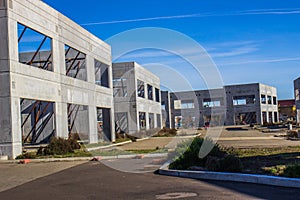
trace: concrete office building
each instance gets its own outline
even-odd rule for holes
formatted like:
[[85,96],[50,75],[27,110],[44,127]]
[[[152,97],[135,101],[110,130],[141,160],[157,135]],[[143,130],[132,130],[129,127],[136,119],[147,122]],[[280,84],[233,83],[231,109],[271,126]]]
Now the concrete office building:
[[300,123],[300,77],[294,81],[294,85],[295,97],[296,111],[297,119],[297,123]]
[[[249,124],[261,124],[278,122],[277,90],[273,87],[262,84],[256,83],[254,84],[232,85],[219,89],[205,90],[181,92],[170,93],[170,107],[163,105],[168,101],[167,93],[162,93],[162,109],[171,116],[171,121],[167,127],[176,127],[174,128],[182,127],[186,128],[197,127],[201,127],[206,125],[215,126]],[[163,120],[167,121],[170,119],[165,119]]]
[[161,118],[160,79],[152,73],[135,62],[126,62],[122,63],[113,63],[113,80],[114,98],[115,120],[116,132],[123,132],[132,134],[143,130],[147,130],[157,128],[161,128],[162,124]]
[[114,140],[114,119],[111,56],[111,47],[69,19],[39,0],[0,0],[0,25],[1,29],[0,40],[1,49],[0,56],[0,155],[8,155],[11,159],[21,154],[23,145],[30,144],[39,144],[48,141],[51,136],[57,136],[66,138],[71,134],[77,133],[82,139],[92,144],[104,139]]

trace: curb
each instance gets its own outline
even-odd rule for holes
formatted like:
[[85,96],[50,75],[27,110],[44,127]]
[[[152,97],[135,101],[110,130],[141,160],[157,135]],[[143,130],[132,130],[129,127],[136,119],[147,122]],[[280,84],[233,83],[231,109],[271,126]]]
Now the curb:
[[[87,148],[88,151],[92,151],[96,150],[109,148],[113,147],[120,146],[127,144],[134,143],[130,140],[128,141],[127,141],[119,143],[109,145],[105,146],[101,146],[97,147]],[[145,138],[135,140],[138,141],[136,142],[147,140],[151,138],[147,137]]]
[[86,147],[87,151],[92,151],[96,150],[109,148],[119,146],[126,144],[132,143],[132,141],[125,141],[125,142],[114,144],[109,145],[105,146],[94,147],[90,148],[87,148]]
[[289,178],[272,176],[262,175],[257,175],[249,174],[218,172],[207,171],[203,171],[173,170],[169,170],[168,168],[170,163],[165,163],[158,171],[158,173],[162,175],[179,177],[186,178],[201,179],[208,180],[231,181],[236,182],[249,183],[267,185],[274,186],[287,187],[296,188],[300,188],[300,179],[298,178]]
[[[82,161],[91,161],[95,159],[99,160],[103,160],[122,159],[131,159],[138,158],[136,159],[149,158],[154,158],[165,157],[169,154],[167,153],[158,153],[154,154],[134,154],[126,155],[108,156],[104,156],[84,157],[78,157],[60,158],[56,158],[36,159],[28,159],[14,160],[0,161],[0,164],[16,164],[20,163],[22,164],[33,163],[52,162],[63,162]],[[26,163],[24,162],[25,160],[26,162]]]

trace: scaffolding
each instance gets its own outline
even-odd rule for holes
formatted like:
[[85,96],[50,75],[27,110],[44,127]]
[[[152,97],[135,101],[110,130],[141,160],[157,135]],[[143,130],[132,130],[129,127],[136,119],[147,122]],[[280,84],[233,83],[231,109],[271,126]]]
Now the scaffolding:
[[37,100],[21,99],[21,110],[22,122],[21,126],[23,138],[23,144],[36,144],[47,143],[50,141],[51,137],[55,135],[54,116],[54,103]]
[[[36,31],[26,26],[19,23],[18,24],[18,36],[19,62],[45,70],[52,71],[52,49],[51,44],[52,40],[51,38]],[[35,40],[31,39],[35,37]],[[28,43],[30,44],[28,47]]]

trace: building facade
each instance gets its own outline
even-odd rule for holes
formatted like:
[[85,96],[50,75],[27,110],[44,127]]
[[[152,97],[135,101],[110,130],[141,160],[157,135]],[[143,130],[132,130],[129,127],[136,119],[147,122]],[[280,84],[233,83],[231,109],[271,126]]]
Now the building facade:
[[296,110],[297,118],[297,123],[300,123],[300,77],[294,81],[294,85],[295,97]]
[[50,137],[57,136],[66,138],[72,134],[78,134],[81,139],[89,143],[96,143],[100,140],[107,139],[114,141],[114,120],[111,57],[111,50],[110,46],[55,10],[39,0],[1,0],[0,5],[0,25],[1,29],[0,44],[1,48],[0,55],[0,79],[1,83],[0,92],[0,155],[8,155],[13,158],[21,154],[23,146],[27,144],[39,144],[48,141]]
[[[249,124],[262,124],[278,122],[279,118],[278,117],[277,94],[276,88],[262,84],[257,83],[253,84],[235,85],[226,86],[221,89],[204,90],[170,93],[170,107],[162,105],[162,110],[170,115],[170,127],[181,128],[179,127],[189,128],[193,127],[212,126],[234,125]],[[163,104],[169,98],[165,95],[168,93],[162,93]],[[163,120],[168,121],[168,118]]]
[[285,122],[292,122],[296,120],[296,110],[295,99],[291,99],[287,100],[279,100],[278,103],[279,117],[280,121]]
[[138,64],[134,62],[126,62],[122,63],[113,63],[113,77],[114,99],[115,121],[116,132],[122,132],[132,134],[137,133],[142,130],[147,130],[162,127],[161,110],[160,83],[160,79],[155,75]]

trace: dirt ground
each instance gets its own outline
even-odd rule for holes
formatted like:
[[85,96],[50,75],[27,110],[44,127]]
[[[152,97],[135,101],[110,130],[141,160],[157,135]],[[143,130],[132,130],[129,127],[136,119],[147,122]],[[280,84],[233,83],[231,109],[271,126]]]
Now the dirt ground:
[[159,148],[175,148],[177,144],[186,139],[191,138],[198,134],[203,137],[208,136],[214,139],[218,143],[227,147],[248,148],[272,147],[289,146],[300,146],[300,141],[293,141],[280,137],[275,137],[276,135],[280,135],[285,132],[267,133],[263,133],[257,130],[242,128],[242,130],[229,130],[223,129],[213,128],[208,131],[204,130],[199,130],[185,129],[179,130],[178,137],[172,138],[162,137],[152,138],[145,140],[137,142],[127,144],[120,147],[120,149],[127,150],[139,150],[144,149],[146,150],[151,149],[151,150]]

